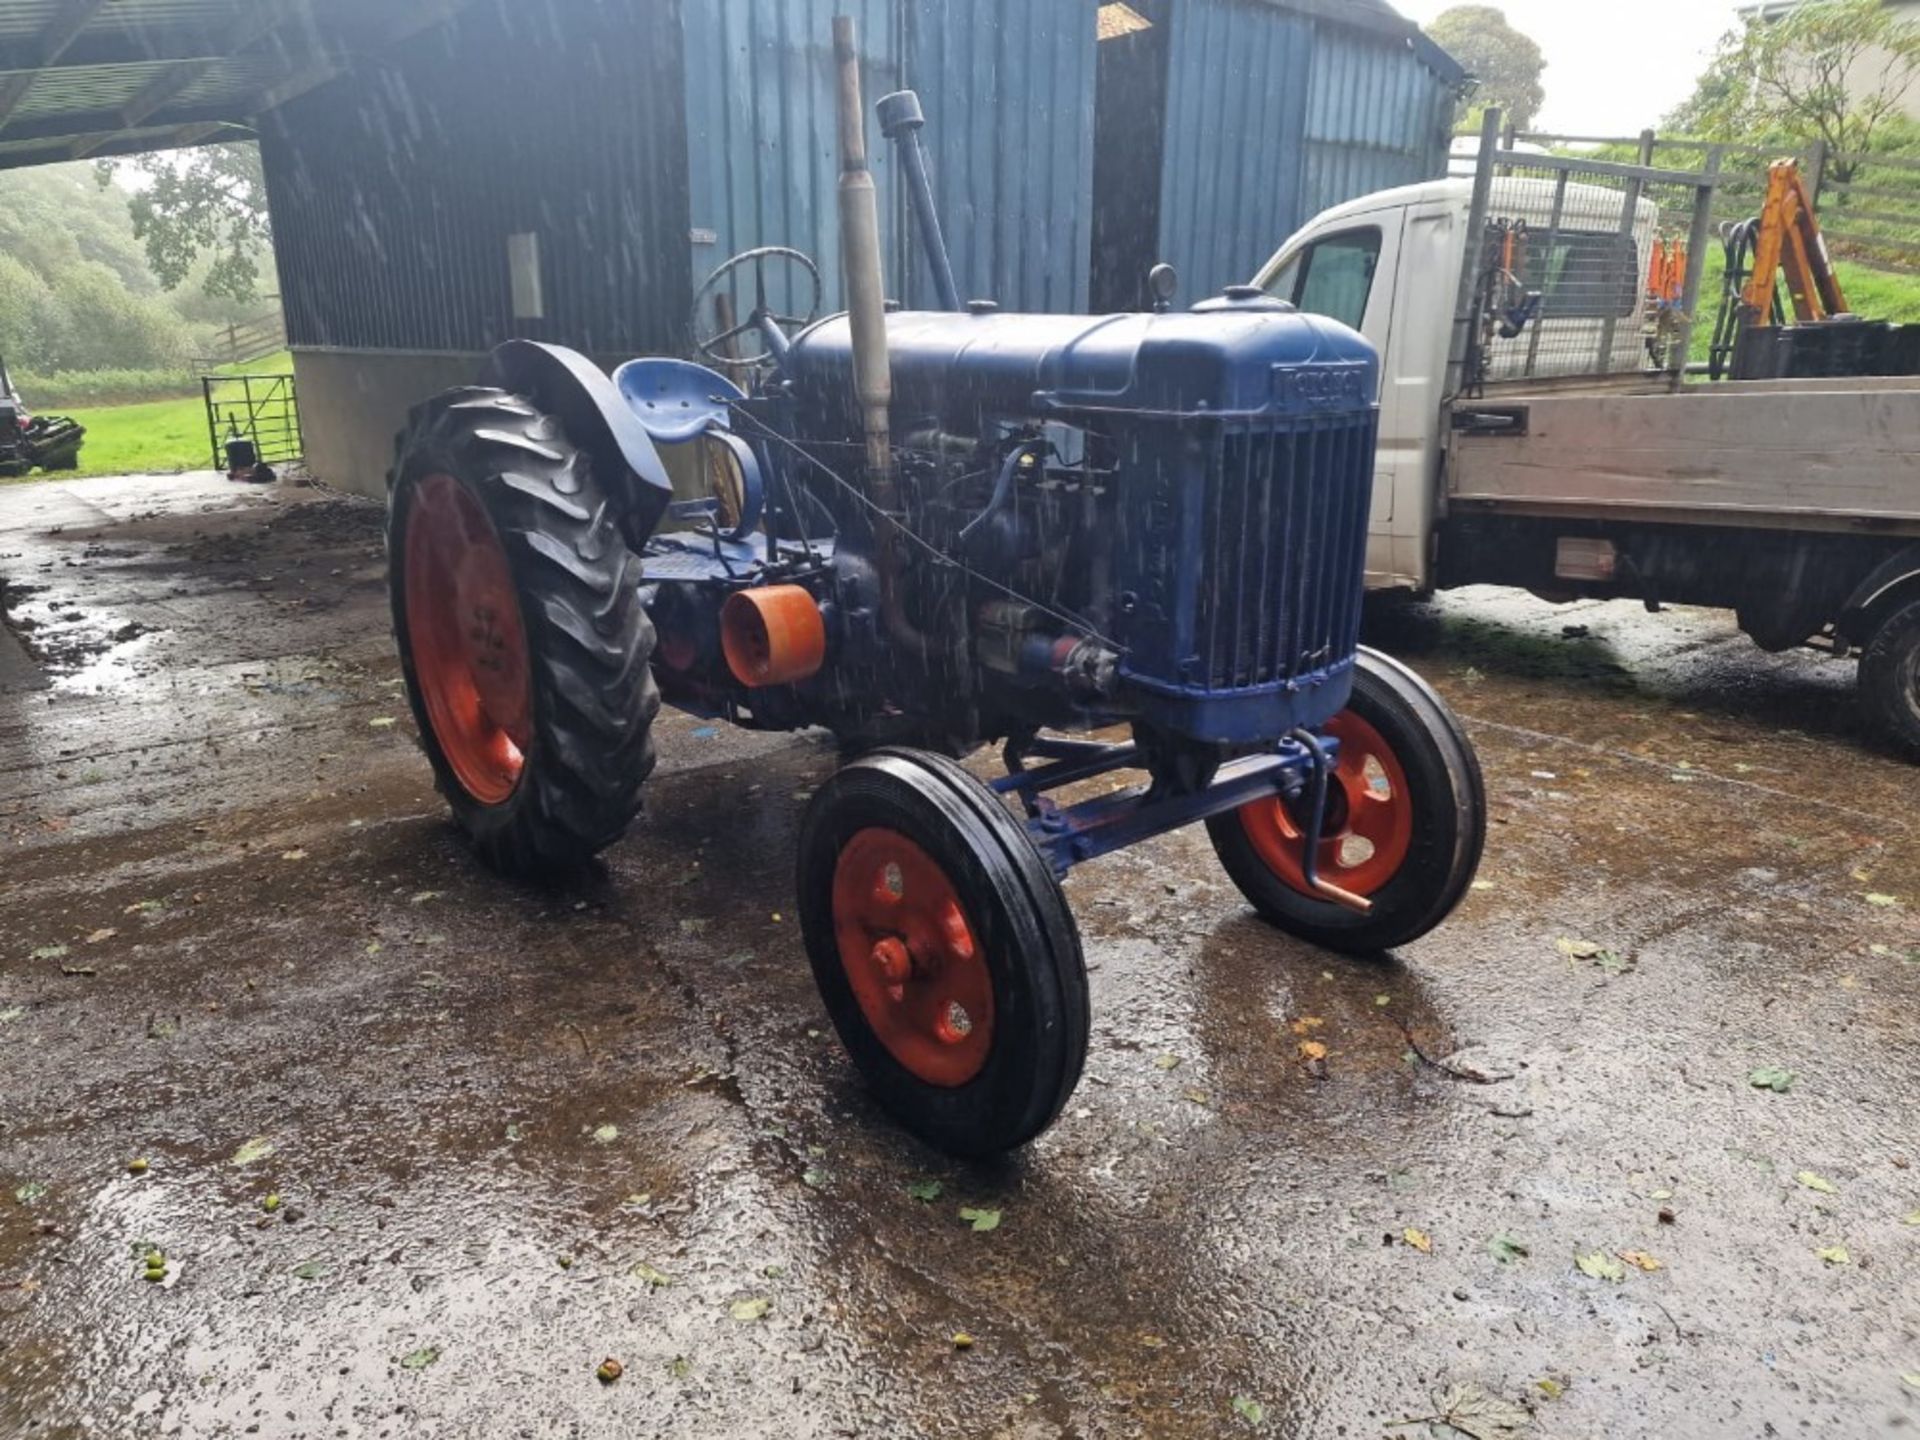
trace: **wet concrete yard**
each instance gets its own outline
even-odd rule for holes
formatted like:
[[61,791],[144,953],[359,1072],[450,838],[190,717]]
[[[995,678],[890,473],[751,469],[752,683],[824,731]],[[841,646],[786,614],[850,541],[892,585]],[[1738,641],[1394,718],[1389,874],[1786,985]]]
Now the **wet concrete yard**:
[[858,1090],[816,998],[792,918],[791,847],[803,800],[834,762],[817,737],[752,737],[668,716],[647,815],[598,871],[557,892],[504,884],[467,858],[431,789],[391,659],[377,507],[188,477],[0,486],[0,568],[11,635],[0,634],[0,1434],[38,1436],[1433,1436],[1860,1437],[1920,1433],[1920,772],[1869,748],[1853,711],[1848,668],[1754,651],[1723,616],[1471,594],[1382,616],[1373,638],[1423,669],[1463,714],[1485,765],[1494,821],[1480,883],[1450,924],[1391,958],[1358,963],[1300,946],[1254,921],[1196,829],[1083,868],[1068,884],[1091,964],[1095,1028],[1087,1078],[1056,1130],[1003,1167],[957,1167],[901,1137]]

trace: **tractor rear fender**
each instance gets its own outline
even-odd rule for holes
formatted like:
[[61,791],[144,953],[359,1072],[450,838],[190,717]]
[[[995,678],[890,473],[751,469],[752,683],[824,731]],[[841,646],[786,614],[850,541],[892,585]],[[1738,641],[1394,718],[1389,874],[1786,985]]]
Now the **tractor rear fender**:
[[595,472],[621,507],[620,528],[629,546],[638,551],[663,516],[672,497],[671,480],[651,439],[609,377],[582,354],[560,346],[518,339],[501,343],[491,353],[480,382],[524,396],[563,425],[570,440],[590,456]]
[[1920,544],[1912,544],[1887,557],[1860,582],[1842,607],[1836,628],[1845,639],[1856,646],[1866,646],[1883,618],[1903,598],[1920,596]]

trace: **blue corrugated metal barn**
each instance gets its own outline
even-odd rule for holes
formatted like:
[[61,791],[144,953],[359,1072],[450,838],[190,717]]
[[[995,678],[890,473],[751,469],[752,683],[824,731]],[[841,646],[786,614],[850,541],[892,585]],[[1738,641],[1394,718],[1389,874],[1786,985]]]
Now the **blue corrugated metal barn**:
[[[839,293],[830,17],[851,12],[860,24],[868,101],[905,84],[922,93],[934,180],[962,292],[1038,311],[1135,308],[1152,263],[1173,262],[1188,301],[1248,275],[1286,234],[1317,209],[1362,192],[1441,173],[1460,68],[1380,0],[470,0],[404,43],[352,58],[327,82],[257,118],[312,464],[329,481],[371,491],[382,482],[388,439],[407,399],[471,377],[478,354],[514,334],[559,340],[605,359],[688,348],[693,290],[715,263],[751,245],[789,244],[818,258],[832,308]],[[892,293],[918,305],[932,300],[886,151],[870,121]]]

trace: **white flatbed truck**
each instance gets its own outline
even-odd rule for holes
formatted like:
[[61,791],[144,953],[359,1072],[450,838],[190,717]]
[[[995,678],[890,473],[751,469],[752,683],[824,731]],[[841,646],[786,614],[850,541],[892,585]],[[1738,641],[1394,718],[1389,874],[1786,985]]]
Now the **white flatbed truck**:
[[[1325,211],[1286,241],[1253,280],[1266,292],[1359,329],[1382,353],[1381,428],[1368,549],[1368,587],[1421,593],[1478,583],[1522,587],[1551,600],[1620,597],[1732,609],[1745,633],[1769,651],[1810,644],[1841,659],[1859,656],[1861,696],[1878,731],[1920,758],[1920,378],[1843,378],[1694,383],[1686,375],[1687,334],[1696,314],[1713,176],[1499,151],[1486,144],[1477,173],[1374,193]],[[1659,369],[1650,368],[1648,273],[1655,247],[1671,244],[1652,194],[1694,194],[1685,300]]]

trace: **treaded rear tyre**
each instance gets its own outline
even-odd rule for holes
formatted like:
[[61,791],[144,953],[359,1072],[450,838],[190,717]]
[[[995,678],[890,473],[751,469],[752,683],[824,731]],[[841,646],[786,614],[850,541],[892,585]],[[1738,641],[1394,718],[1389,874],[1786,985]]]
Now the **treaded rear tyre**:
[[[649,667],[656,636],[637,594],[640,561],[623,542],[613,501],[593,475],[588,457],[569,442],[559,423],[520,398],[494,388],[455,389],[415,407],[397,442],[389,484],[387,539],[393,622],[408,695],[438,787],[485,863],[507,873],[540,876],[575,868],[621,837],[639,808],[641,786],[655,764],[649,730],[661,700]],[[410,525],[447,514],[472,515],[463,496],[479,503],[509,572],[512,615],[499,620],[508,648],[523,651],[525,706],[516,706],[518,771],[471,784],[473,765],[450,720],[443,740],[424,686],[415,642],[436,635],[430,626],[467,626],[467,616],[409,615],[407,566],[429,541],[409,550]],[[456,562],[489,546],[454,543]],[[429,660],[429,684],[442,667]]]
[[1920,599],[1915,599],[1890,614],[1879,626],[1862,655],[1858,682],[1865,710],[1875,729],[1909,758],[1920,760]]
[[[1375,953],[1411,941],[1435,927],[1456,907],[1472,880],[1484,846],[1486,819],[1484,785],[1476,756],[1459,723],[1435,691],[1409,668],[1378,652],[1362,647],[1349,708],[1328,728],[1337,731],[1342,717],[1357,717],[1370,741],[1382,743],[1404,780],[1404,793],[1394,792],[1391,803],[1405,809],[1399,859],[1388,874],[1362,889],[1374,906],[1364,915],[1305,892],[1276,870],[1254,839],[1258,805],[1278,808],[1278,801],[1261,802],[1211,818],[1206,824],[1215,849],[1231,879],[1263,918],[1289,933],[1330,949],[1355,954]],[[1342,767],[1336,779],[1347,779],[1345,764],[1359,749],[1343,745]],[[1324,865],[1321,876],[1340,884],[1347,877]]]

